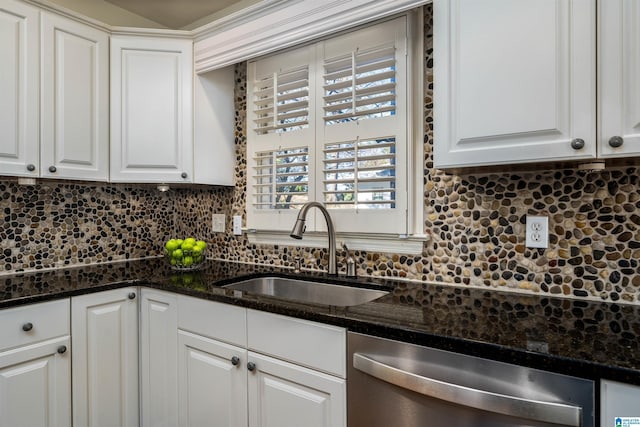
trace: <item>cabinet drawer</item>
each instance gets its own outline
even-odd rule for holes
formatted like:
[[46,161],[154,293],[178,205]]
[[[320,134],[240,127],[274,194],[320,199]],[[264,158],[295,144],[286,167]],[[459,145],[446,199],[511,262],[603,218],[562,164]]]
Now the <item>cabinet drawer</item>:
[[248,333],[247,337],[249,349],[339,376],[345,379],[346,371],[346,331],[342,328],[284,316],[252,310],[247,310]]
[[241,346],[246,348],[246,309],[226,304],[209,301],[191,297],[180,296],[178,300],[178,328],[200,335],[225,342]]
[[70,334],[70,308],[68,299],[54,301],[1,310],[0,315],[0,351],[60,336]]

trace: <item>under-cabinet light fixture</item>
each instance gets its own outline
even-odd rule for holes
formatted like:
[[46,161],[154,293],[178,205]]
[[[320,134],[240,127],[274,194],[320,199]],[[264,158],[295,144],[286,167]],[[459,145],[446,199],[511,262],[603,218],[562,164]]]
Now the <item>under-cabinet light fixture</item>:
[[166,192],[170,190],[170,186],[166,184],[162,183],[157,185],[157,190],[161,192]]
[[600,171],[605,169],[605,162],[603,161],[594,161],[596,162],[580,163],[578,166],[578,170],[588,172],[593,172]]

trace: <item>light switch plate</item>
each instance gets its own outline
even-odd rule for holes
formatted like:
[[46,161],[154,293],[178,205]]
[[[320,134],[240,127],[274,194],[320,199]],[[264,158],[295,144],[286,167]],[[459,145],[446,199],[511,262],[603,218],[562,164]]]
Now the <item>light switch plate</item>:
[[238,215],[234,215],[233,218],[233,234],[236,235],[242,235],[242,216]]
[[548,248],[549,242],[548,216],[533,216],[527,215],[526,220],[526,247],[533,248]]
[[225,230],[225,221],[226,219],[225,214],[213,214],[212,217],[212,231],[215,232],[224,232]]

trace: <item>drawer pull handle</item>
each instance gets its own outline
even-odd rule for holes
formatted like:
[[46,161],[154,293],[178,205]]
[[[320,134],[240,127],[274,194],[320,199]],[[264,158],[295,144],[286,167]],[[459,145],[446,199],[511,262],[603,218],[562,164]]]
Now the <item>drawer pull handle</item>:
[[63,346],[58,347],[57,351],[59,354],[63,354],[67,351],[67,347],[65,345],[61,345]]
[[185,179],[189,176],[188,175],[186,172],[182,172],[181,175],[182,178]]
[[26,166],[27,170],[31,172],[35,171],[36,168],[34,164],[30,164]]
[[255,363],[251,362],[247,363],[247,369],[252,372],[256,370],[256,366]]
[[571,141],[571,147],[576,150],[584,148],[585,144],[585,142],[584,140],[580,138],[576,138]]
[[135,299],[136,295],[134,292],[132,292],[128,294],[128,298],[132,300]]
[[620,147],[622,146],[624,141],[622,137],[618,136],[614,136],[610,138],[608,142],[611,147],[616,148]]
[[28,332],[32,330],[33,328],[33,324],[30,322],[28,322],[22,325],[22,330],[26,332]]
[[233,366],[238,366],[240,362],[240,358],[236,356],[234,356],[231,358],[231,362]]
[[57,168],[54,166],[50,166],[49,169],[48,169],[50,173],[55,173],[57,172]]

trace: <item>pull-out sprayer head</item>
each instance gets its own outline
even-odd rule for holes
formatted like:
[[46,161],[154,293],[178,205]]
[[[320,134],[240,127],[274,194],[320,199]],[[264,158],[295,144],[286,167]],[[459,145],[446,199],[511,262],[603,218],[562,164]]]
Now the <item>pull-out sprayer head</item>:
[[302,235],[305,231],[306,227],[306,221],[303,219],[298,218],[295,223],[293,228],[290,234],[290,237],[300,240],[302,239]]

